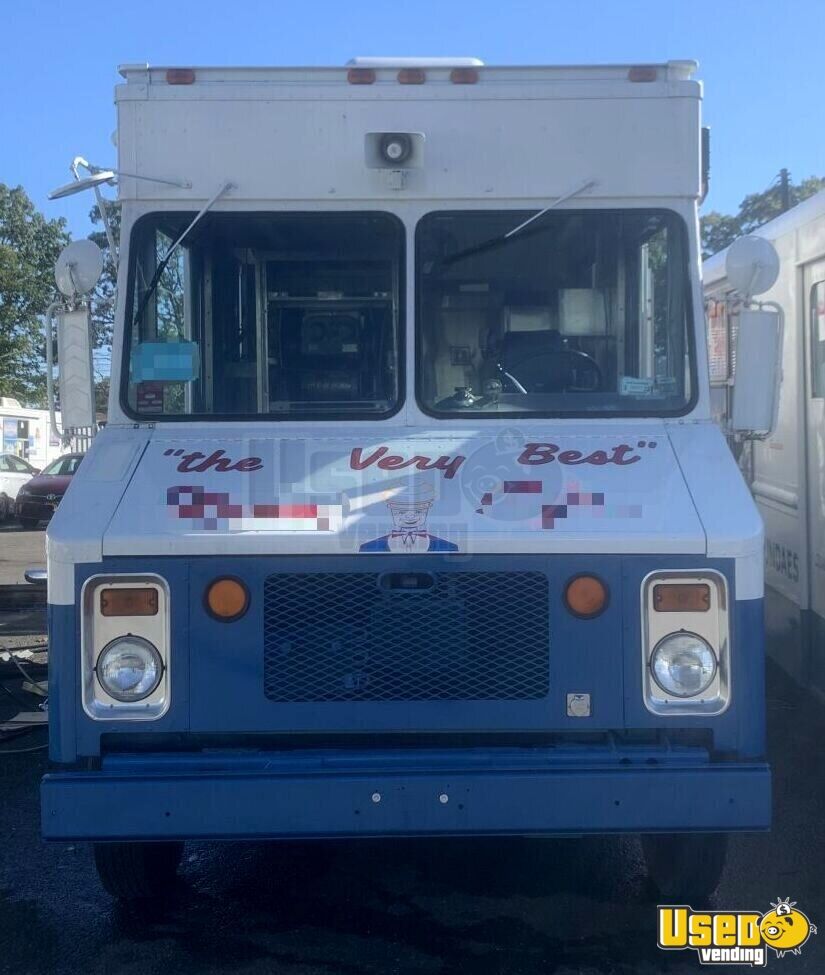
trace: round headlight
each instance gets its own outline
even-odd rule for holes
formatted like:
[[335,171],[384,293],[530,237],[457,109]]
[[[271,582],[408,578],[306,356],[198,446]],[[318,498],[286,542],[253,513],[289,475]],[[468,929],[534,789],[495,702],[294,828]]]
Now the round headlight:
[[650,664],[652,675],[657,685],[668,695],[682,698],[696,696],[706,690],[713,680],[717,669],[717,659],[710,645],[698,635],[685,631],[666,636],[656,645],[651,656]]
[[118,637],[105,646],[98,659],[96,669],[98,680],[108,695],[120,702],[135,702],[146,698],[158,687],[163,671],[163,664],[157,649],[148,641],[142,638],[133,636]]

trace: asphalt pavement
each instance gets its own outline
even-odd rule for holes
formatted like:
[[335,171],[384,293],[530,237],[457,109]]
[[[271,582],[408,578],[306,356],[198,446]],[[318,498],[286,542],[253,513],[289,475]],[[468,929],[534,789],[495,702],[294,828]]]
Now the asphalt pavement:
[[[480,975],[700,972],[696,954],[657,950],[655,902],[645,881],[637,839],[630,837],[325,842],[312,845],[205,843],[187,845],[180,880],[168,903],[137,911],[112,902],[99,886],[87,847],[81,844],[44,844],[39,837],[38,783],[48,764],[43,751],[0,757],[0,974],[229,973],[236,975],[384,975],[409,972]],[[770,958],[768,968],[799,975],[825,971],[825,709],[770,665],[768,712],[775,795],[774,829],[769,833],[735,836],[724,877],[711,907],[765,911],[779,897],[790,897],[820,928],[797,957]],[[16,747],[35,746],[46,739],[44,730],[16,740]],[[0,719],[15,709],[8,697],[0,703]]]

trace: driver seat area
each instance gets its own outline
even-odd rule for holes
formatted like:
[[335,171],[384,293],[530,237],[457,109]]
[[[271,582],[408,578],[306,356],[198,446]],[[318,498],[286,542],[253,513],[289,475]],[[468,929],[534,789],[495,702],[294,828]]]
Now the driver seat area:
[[501,338],[498,350],[498,365],[520,383],[528,393],[550,393],[562,391],[569,366],[559,330],[534,330],[530,331],[507,331]]

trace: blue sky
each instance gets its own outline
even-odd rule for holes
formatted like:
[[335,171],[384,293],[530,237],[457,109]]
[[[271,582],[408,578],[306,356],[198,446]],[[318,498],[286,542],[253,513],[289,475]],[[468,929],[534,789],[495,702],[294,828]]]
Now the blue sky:
[[98,5],[54,0],[0,1],[4,37],[0,49],[0,183],[22,184],[48,216],[66,216],[75,235],[87,233],[91,194],[49,204],[47,190],[69,180],[68,163],[78,153],[101,165],[114,163],[115,151],[109,138],[115,126],[112,92],[118,63],[203,64],[341,64],[354,55],[474,55],[490,63],[538,63],[637,62],[683,58],[698,59],[705,88],[704,120],[713,128],[713,179],[706,208],[732,212],[747,193],[765,188],[784,165],[795,178],[825,174],[825,72],[822,53],[825,40],[825,0],[543,0],[407,0],[395,3],[390,0],[266,0],[142,0]]

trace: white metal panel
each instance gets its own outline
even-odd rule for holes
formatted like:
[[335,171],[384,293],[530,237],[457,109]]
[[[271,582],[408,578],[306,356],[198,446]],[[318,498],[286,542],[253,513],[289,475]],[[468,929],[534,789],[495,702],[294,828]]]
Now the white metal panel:
[[[120,181],[121,199],[195,200],[208,198],[225,179],[235,183],[232,200],[373,200],[393,197],[459,199],[509,198],[551,201],[591,177],[597,181],[591,197],[696,197],[699,191],[699,97],[668,97],[669,85],[623,84],[619,98],[611,87],[584,94],[578,87],[552,98],[538,85],[448,86],[436,96],[425,86],[398,86],[375,92],[343,82],[336,87],[242,86],[208,86],[147,86],[143,98],[120,99],[119,166],[127,171],[191,181],[192,190],[125,178]],[[425,165],[408,172],[403,190],[392,190],[386,172],[365,165],[365,135],[377,131],[422,132],[426,140]]]
[[802,434],[802,412],[804,397],[804,359],[801,330],[802,309],[797,266],[797,234],[793,229],[773,240],[780,258],[780,276],[773,288],[759,299],[776,302],[784,311],[785,322],[782,349],[782,382],[776,428],[770,438],[752,445],[753,491],[765,522],[766,534],[765,564],[767,583],[804,609],[807,605],[807,523],[805,514],[804,449]]
[[[347,80],[347,66],[217,66],[187,65],[195,74],[197,88],[220,89],[231,82],[258,87],[278,85],[315,84],[339,85]],[[635,64],[606,64],[520,65],[477,65],[483,68],[482,83],[486,86],[492,83],[521,83],[528,81],[546,84],[607,82],[615,89],[629,85],[628,72]],[[697,61],[683,59],[644,65],[657,71],[656,83],[644,82],[642,92],[665,84],[676,94],[694,93],[700,86],[695,82],[687,85],[698,67]],[[133,88],[150,85],[165,89],[169,87],[166,79],[167,71],[180,66],[153,65],[138,63],[120,65],[118,71],[129,84],[117,90],[120,98]],[[441,68],[427,74],[428,84],[439,81],[448,83],[450,69],[466,59],[435,58],[426,60],[443,62],[431,66]],[[395,70],[406,58],[386,58],[387,70],[376,70],[376,84],[396,85]]]
[[[774,286],[759,299],[774,302],[782,308],[785,316],[782,361],[782,380],[776,429],[770,438],[746,447],[746,467],[751,473],[753,493],[765,525],[765,578],[767,584],[805,610],[810,605],[809,548],[813,530],[808,521],[808,496],[806,456],[811,450],[810,438],[805,443],[807,390],[806,376],[807,362],[805,326],[808,296],[803,285],[801,263],[825,255],[825,190],[821,192],[757,230],[757,234],[773,241],[780,258],[780,275]],[[727,290],[724,263],[726,251],[722,251],[705,262],[703,269],[706,293],[718,296]]]
[[[337,554],[375,551],[369,546],[395,529],[389,503],[403,499],[412,481],[432,492],[424,529],[461,552],[704,553],[706,537],[663,425],[641,424],[626,420],[621,427],[581,422],[563,433],[552,426],[523,435],[513,428],[507,435],[477,428],[462,435],[433,429],[397,434],[355,429],[311,438],[300,426],[249,436],[230,436],[220,424],[195,432],[180,428],[157,430],[106,532],[102,554]],[[719,481],[739,478],[729,454],[716,467],[717,491],[728,488]],[[535,452],[529,444],[545,445]]]
[[709,557],[730,557],[755,559],[760,566],[762,562],[763,532],[762,522],[748,489],[736,466],[720,429],[713,423],[700,424],[668,425],[668,433],[692,499],[702,521],[707,538],[707,553]]
[[803,278],[803,301],[805,326],[800,331],[808,353],[808,367],[806,371],[805,423],[807,463],[808,539],[809,543],[810,607],[819,617],[825,619],[825,403],[824,390],[813,383],[813,346],[824,341],[825,316],[815,315],[811,306],[811,293],[816,283],[825,282],[825,247],[822,259],[805,267]]
[[385,68],[405,68],[409,67],[428,68],[479,67],[484,65],[483,61],[474,57],[382,57],[356,56],[348,60],[347,65],[362,67]]
[[119,429],[107,426],[95,438],[90,449],[76,473],[47,530],[47,557],[49,576],[48,597],[50,602],[58,604],[74,604],[74,584],[72,564],[101,561],[104,531],[114,513],[150,435],[149,430]]

